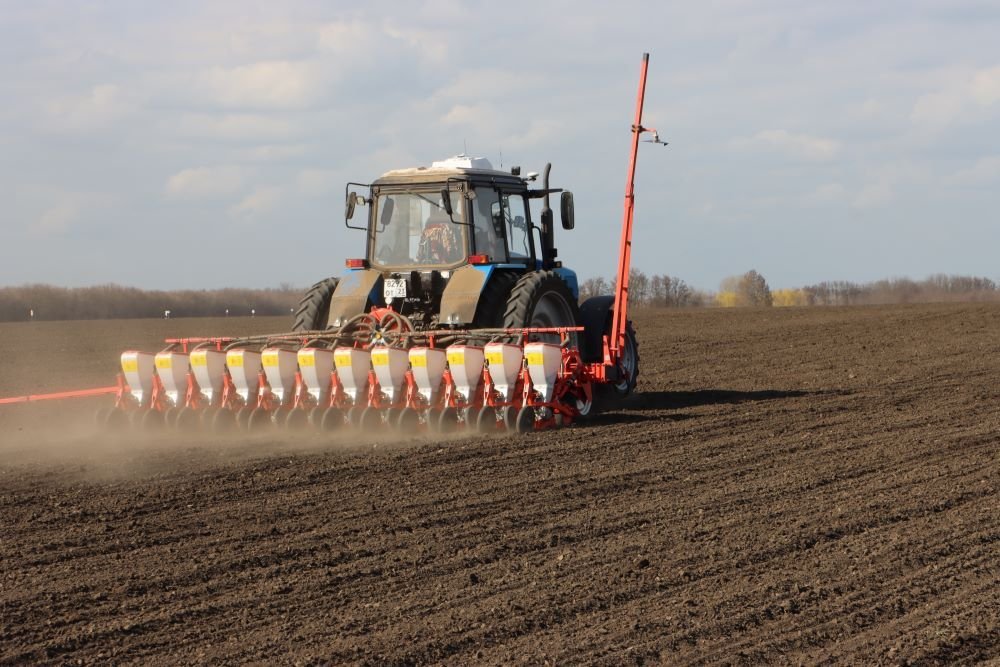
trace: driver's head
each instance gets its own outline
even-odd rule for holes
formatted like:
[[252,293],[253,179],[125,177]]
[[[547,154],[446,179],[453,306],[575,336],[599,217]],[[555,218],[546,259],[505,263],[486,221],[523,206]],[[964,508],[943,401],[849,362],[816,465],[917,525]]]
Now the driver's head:
[[445,210],[435,208],[431,210],[426,223],[427,226],[434,224],[452,224]]

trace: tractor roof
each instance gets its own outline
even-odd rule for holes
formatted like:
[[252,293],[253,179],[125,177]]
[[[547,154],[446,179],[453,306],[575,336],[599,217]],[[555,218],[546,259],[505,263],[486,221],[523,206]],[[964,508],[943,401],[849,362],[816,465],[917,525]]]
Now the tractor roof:
[[524,183],[521,179],[506,171],[495,170],[487,158],[459,155],[445,160],[432,162],[430,167],[418,167],[398,169],[389,171],[376,180],[375,184],[385,185],[395,183],[434,183],[446,181],[450,178],[460,178],[474,176],[483,176],[495,179],[501,179],[515,183]]

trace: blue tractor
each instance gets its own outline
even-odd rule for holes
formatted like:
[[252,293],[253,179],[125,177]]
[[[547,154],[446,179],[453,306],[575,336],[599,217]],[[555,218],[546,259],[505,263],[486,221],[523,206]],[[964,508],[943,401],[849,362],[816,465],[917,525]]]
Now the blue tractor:
[[[546,328],[582,326],[584,330],[571,335],[568,344],[579,348],[585,362],[602,360],[602,339],[610,328],[613,297],[595,297],[580,305],[577,274],[557,260],[554,217],[549,201],[550,194],[559,193],[562,228],[574,229],[573,193],[548,187],[550,164],[544,168],[539,187],[531,187],[540,177],[534,172],[522,176],[519,168],[497,171],[486,159],[458,156],[423,167],[389,171],[371,184],[349,183],[346,188],[346,226],[366,232],[366,257],[348,260],[346,275],[317,282],[303,297],[295,315],[295,331],[317,331],[340,328],[359,315],[387,308],[406,320],[406,327],[418,331]],[[619,396],[633,391],[638,373],[638,355],[634,332],[629,328],[622,362],[613,369],[610,387]],[[533,221],[529,201],[542,199],[539,221]],[[354,223],[360,208],[367,208],[367,224]],[[542,341],[553,336],[541,333],[532,338]]]

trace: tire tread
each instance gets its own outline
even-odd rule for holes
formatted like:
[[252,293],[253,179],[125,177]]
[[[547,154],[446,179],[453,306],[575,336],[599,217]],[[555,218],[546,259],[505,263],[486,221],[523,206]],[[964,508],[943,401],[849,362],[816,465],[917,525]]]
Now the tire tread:
[[295,313],[293,331],[309,331],[326,329],[331,297],[339,282],[338,278],[327,278],[313,285],[305,294],[300,301]]

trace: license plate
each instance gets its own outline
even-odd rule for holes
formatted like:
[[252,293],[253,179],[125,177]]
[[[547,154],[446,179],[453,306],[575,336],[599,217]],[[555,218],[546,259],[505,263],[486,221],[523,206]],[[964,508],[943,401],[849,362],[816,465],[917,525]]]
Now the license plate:
[[405,298],[407,294],[407,284],[405,279],[384,279],[383,295],[386,300],[389,300],[399,298]]

